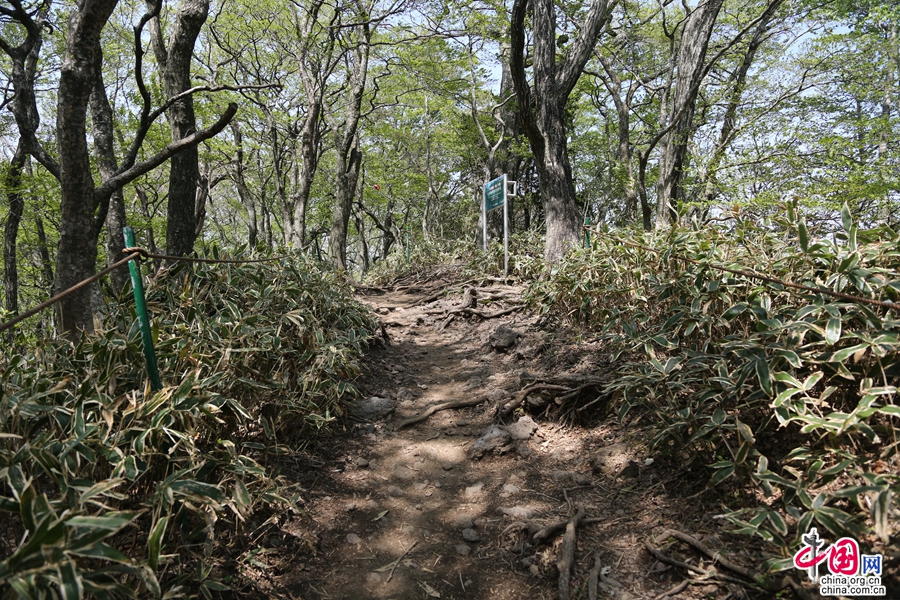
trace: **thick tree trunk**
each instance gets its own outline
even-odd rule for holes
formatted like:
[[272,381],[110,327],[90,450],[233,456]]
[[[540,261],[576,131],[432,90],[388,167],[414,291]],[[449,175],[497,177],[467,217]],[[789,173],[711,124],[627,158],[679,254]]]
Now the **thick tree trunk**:
[[[118,172],[119,166],[116,158],[113,141],[113,116],[106,92],[101,71],[102,51],[97,53],[95,65],[96,75],[90,98],[91,119],[93,128],[94,148],[101,177],[103,181],[110,179]],[[109,205],[106,215],[107,241],[107,264],[112,264],[123,258],[124,240],[122,230],[126,223],[126,216],[123,192],[121,188],[112,193],[109,199]],[[127,269],[121,268],[110,272],[110,279],[114,293],[119,294],[128,282]]]
[[530,0],[534,8],[533,90],[528,87],[525,71],[525,17],[529,0],[514,0],[511,18],[510,41],[511,46],[510,71],[515,89],[524,132],[529,139],[538,173],[539,187],[545,210],[547,231],[543,256],[549,262],[558,262],[570,247],[578,244],[581,238],[581,224],[567,148],[567,134],[565,126],[565,105],[570,94],[582,72],[609,14],[610,4],[607,0],[594,0],[575,40],[571,45],[562,61],[557,61],[556,26],[556,9],[553,0]]
[[704,74],[704,63],[713,27],[724,0],[709,0],[699,5],[687,18],[683,29],[678,54],[672,114],[675,121],[661,149],[660,170],[657,188],[656,228],[669,227],[677,218],[678,206],[683,195],[682,180],[691,133],[696,101],[699,90],[699,84]]
[[[195,42],[209,13],[209,0],[182,0],[166,50],[158,16],[150,21],[151,33],[155,55],[163,75],[164,89],[169,99],[191,88],[190,70]],[[197,219],[196,202],[199,177],[199,154],[196,146],[192,146],[171,158],[170,168],[166,242],[168,254],[180,256],[192,253],[197,234]],[[196,119],[194,111],[193,97],[189,95],[173,103],[167,112],[173,142],[183,139],[196,132]]]
[[[61,187],[60,237],[57,256],[55,292],[64,291],[95,273],[98,229],[95,225],[95,212],[98,205],[90,163],[90,155],[87,143],[86,120],[88,102],[96,76],[96,55],[100,50],[100,35],[116,4],[117,0],[96,0],[85,3],[71,13],[68,24],[68,34],[60,71],[56,126],[59,151],[59,167]],[[71,340],[77,339],[82,331],[93,332],[93,317],[90,287],[83,287],[60,301],[61,327]]]
[[[5,187],[7,192],[8,208],[7,220],[4,227],[4,279],[5,309],[12,315],[18,315],[18,301],[17,239],[24,208],[24,199],[21,188],[23,169],[28,156],[25,150],[25,145],[20,139],[15,153],[7,169],[5,180]],[[14,333],[10,329],[10,337]]]

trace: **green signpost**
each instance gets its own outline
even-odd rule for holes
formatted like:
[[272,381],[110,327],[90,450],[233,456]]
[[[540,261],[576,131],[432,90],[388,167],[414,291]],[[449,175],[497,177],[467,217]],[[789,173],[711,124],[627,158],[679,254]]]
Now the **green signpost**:
[[487,222],[487,216],[490,211],[502,207],[503,211],[504,239],[504,276],[508,275],[508,206],[507,197],[515,195],[515,191],[511,194],[507,192],[507,177],[506,174],[492,180],[485,184],[483,190],[483,200],[482,204],[483,212],[482,216],[484,248],[486,252],[488,245]]

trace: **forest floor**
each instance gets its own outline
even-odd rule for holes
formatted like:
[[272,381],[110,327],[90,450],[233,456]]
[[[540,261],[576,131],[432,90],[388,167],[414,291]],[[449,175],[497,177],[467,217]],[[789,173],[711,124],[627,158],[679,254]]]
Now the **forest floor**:
[[[601,381],[612,372],[600,345],[565,329],[544,327],[540,317],[519,309],[490,319],[460,313],[445,326],[446,315],[464,301],[460,282],[436,281],[429,285],[360,296],[382,320],[388,341],[365,356],[364,369],[356,384],[361,394],[358,416],[308,449],[313,458],[302,466],[284,466],[281,473],[301,486],[304,514],[280,519],[278,533],[260,541],[243,571],[263,597],[302,599],[557,599],[560,577],[556,564],[564,543],[564,524],[582,507],[585,519],[576,527],[570,592],[572,598],[671,599],[733,599],[773,595],[747,593],[745,586],[696,576],[653,558],[644,545],[649,542],[669,556],[707,570],[713,563],[683,543],[655,539],[666,529],[691,534],[705,546],[749,567],[761,559],[747,539],[730,537],[716,515],[725,511],[702,477],[647,453],[640,429],[622,426],[600,401],[578,420],[551,396],[581,396],[578,406],[600,396],[596,386],[579,389],[575,381]],[[517,287],[485,284],[479,295],[498,299],[475,308],[491,315],[516,303]],[[441,403],[473,404],[478,405],[443,410],[405,427],[403,421]],[[593,568],[598,591],[592,597],[588,582]],[[501,418],[500,406],[522,405]],[[476,444],[489,448],[477,459]],[[458,293],[434,298],[443,289]],[[505,340],[494,332],[515,332]],[[539,529],[560,523],[558,530]]]

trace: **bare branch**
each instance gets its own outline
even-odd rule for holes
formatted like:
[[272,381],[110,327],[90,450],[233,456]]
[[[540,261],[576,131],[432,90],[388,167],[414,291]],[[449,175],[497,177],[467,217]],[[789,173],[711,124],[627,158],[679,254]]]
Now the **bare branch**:
[[215,124],[208,128],[197,132],[180,140],[171,143],[158,153],[150,158],[128,169],[121,172],[101,184],[95,191],[95,198],[101,201],[109,196],[113,192],[152,170],[180,152],[215,136],[225,128],[237,112],[238,107],[236,103],[230,103],[225,111]]

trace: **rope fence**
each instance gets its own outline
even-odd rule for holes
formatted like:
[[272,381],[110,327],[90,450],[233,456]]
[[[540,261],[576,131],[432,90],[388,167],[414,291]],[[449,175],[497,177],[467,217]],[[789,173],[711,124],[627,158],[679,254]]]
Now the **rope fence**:
[[50,307],[57,302],[84,287],[96,281],[102,277],[136,259],[156,259],[160,260],[205,263],[239,264],[268,262],[290,258],[286,255],[262,259],[248,259],[244,260],[230,259],[209,259],[190,257],[163,255],[151,253],[140,247],[127,247],[122,250],[127,256],[86,279],[57,294],[46,301],[31,309],[0,325],[0,333],[13,327],[24,320]]

